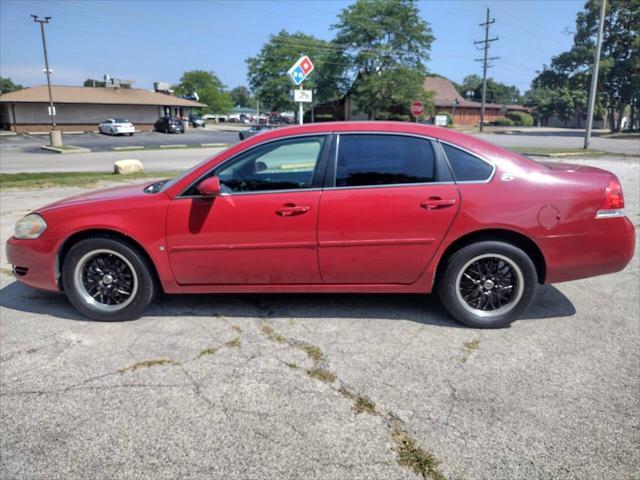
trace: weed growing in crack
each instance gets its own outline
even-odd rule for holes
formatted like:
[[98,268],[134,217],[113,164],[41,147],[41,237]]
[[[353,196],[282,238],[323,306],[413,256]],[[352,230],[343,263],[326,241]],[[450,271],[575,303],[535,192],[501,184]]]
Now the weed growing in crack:
[[307,375],[313,378],[318,379],[326,383],[334,383],[337,377],[334,373],[322,368],[313,368],[306,370]]
[[312,345],[304,345],[300,348],[306,352],[310,359],[316,362],[321,362],[325,360],[324,354],[320,348],[316,346]]
[[285,343],[287,338],[282,335],[276,333],[272,326],[266,323],[261,324],[261,328],[264,334],[271,340],[280,343]]
[[241,344],[240,339],[236,337],[236,338],[225,343],[224,346],[228,348],[239,348]]
[[415,473],[422,476],[424,479],[441,480],[446,480],[444,476],[437,468],[440,462],[431,454],[418,446],[416,440],[414,439],[396,425],[392,433],[393,440],[396,444],[396,451],[398,463],[409,468]]
[[478,339],[474,339],[476,340],[469,341],[464,343],[463,346],[464,352],[462,358],[460,358],[460,363],[465,363],[470,355],[476,350],[478,349],[480,344],[480,340]]
[[180,363],[170,359],[164,358],[154,359],[146,360],[139,362],[127,367],[118,370],[119,373],[125,373],[130,371],[134,371],[139,369],[165,365],[178,365]]
[[212,355],[216,353],[218,349],[219,348],[214,347],[210,347],[205,349],[204,349],[200,352],[198,356],[200,357],[208,355]]
[[295,363],[285,362],[285,365],[292,369],[298,369],[301,367]]
[[242,332],[242,328],[236,325],[234,325],[233,324],[232,329],[238,333],[241,333]]
[[353,408],[356,413],[368,413],[372,415],[377,415],[378,413],[375,405],[372,401],[365,397],[361,395],[355,393],[344,386],[342,386],[338,389],[338,393],[353,401]]

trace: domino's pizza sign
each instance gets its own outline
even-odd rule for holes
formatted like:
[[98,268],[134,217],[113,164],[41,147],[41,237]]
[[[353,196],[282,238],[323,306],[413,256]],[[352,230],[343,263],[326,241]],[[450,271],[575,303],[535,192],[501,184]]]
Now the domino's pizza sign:
[[289,69],[287,73],[294,85],[299,86],[315,68],[314,64],[311,61],[308,56],[304,55],[296,61],[293,66]]

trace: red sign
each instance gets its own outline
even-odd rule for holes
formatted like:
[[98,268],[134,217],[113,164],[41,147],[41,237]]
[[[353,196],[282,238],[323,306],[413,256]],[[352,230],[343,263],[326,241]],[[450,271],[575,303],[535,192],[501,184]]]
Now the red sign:
[[412,103],[410,110],[412,114],[416,117],[420,116],[420,115],[424,114],[424,106],[422,102],[418,101]]

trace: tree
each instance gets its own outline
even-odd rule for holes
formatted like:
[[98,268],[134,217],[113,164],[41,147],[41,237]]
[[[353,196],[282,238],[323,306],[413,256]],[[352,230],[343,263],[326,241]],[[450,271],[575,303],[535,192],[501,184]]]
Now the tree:
[[235,106],[246,107],[251,107],[255,106],[255,99],[252,98],[250,92],[247,87],[243,86],[239,86],[232,89],[229,93],[233,102]]
[[[514,86],[510,86],[496,81],[492,78],[488,78],[487,82],[486,99],[488,103],[509,104],[520,103],[522,98],[518,89]],[[456,88],[462,96],[471,100],[481,101],[482,95],[482,79],[479,75],[473,74],[465,77],[461,85],[455,84]],[[474,92],[468,98],[468,92]]]
[[9,78],[1,77],[0,78],[0,94],[8,93],[14,91],[19,90],[24,88],[22,85],[16,84]]
[[211,113],[228,113],[233,107],[233,102],[229,93],[225,90],[225,86],[213,72],[201,70],[192,70],[184,73],[180,79],[180,83],[172,87],[177,95],[190,96],[197,92],[200,103],[207,104],[206,112]]
[[434,39],[429,24],[420,17],[418,8],[413,0],[358,0],[339,14],[339,22],[332,27],[337,30],[335,43],[343,48],[343,55],[348,63],[348,70],[354,80],[351,91],[357,107],[368,115],[369,119],[376,118],[380,113],[393,111],[399,106],[407,112],[411,102],[415,100],[429,101],[429,97],[424,90],[423,85],[431,44]]
[[294,87],[286,74],[289,69],[302,54],[309,55],[316,68],[304,82],[304,88],[315,90],[314,102],[321,103],[335,99],[343,92],[342,73],[346,66],[346,62],[339,54],[339,48],[332,43],[299,32],[291,34],[282,29],[277,35],[272,35],[267,43],[263,45],[258,55],[247,59],[249,84],[258,100],[268,108],[278,111],[285,111],[294,109],[294,105],[291,92]]
[[86,79],[83,84],[84,87],[105,87],[107,82],[94,79]]
[[[640,0],[616,0],[607,2],[607,7],[603,32],[602,52],[598,82],[597,111],[607,110],[610,131],[619,131],[625,107],[638,104],[640,96]],[[552,58],[550,66],[545,66],[533,83],[534,88],[542,87],[556,90],[556,97],[561,98],[564,94],[561,89],[566,89],[573,100],[574,110],[579,113],[585,111],[595,51],[596,37],[599,19],[600,0],[589,0],[585,3],[584,10],[577,14],[574,42],[570,50]]]

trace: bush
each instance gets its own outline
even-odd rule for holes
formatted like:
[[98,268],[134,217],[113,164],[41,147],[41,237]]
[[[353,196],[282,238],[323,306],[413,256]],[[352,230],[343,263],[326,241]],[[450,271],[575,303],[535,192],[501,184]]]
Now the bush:
[[449,126],[453,124],[451,113],[442,111],[435,114],[438,115],[443,115],[447,117],[447,126]]
[[508,118],[496,118],[491,124],[495,126],[513,126],[514,122]]
[[534,124],[534,120],[532,116],[525,112],[512,111],[507,113],[506,117],[514,122],[515,125],[522,126],[531,126]]

